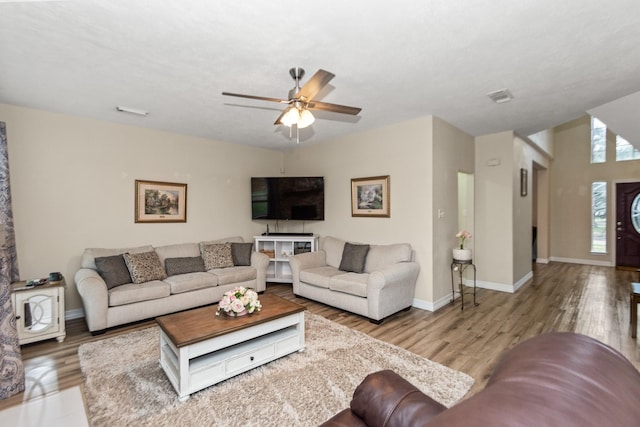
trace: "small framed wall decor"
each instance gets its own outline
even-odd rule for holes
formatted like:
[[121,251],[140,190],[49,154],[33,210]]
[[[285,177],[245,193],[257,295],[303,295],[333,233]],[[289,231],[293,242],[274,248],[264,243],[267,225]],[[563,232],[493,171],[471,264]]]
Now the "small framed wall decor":
[[390,176],[382,176],[362,178],[355,178],[351,180],[352,217],[390,217]]
[[186,222],[187,218],[187,184],[152,181],[135,180],[135,223],[166,223]]
[[527,196],[528,192],[528,173],[527,169],[521,167],[520,172],[520,195],[523,197]]

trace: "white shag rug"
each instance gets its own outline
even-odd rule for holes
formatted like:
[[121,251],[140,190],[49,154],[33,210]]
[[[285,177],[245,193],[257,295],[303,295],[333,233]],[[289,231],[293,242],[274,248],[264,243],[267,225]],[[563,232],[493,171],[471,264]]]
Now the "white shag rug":
[[304,352],[294,353],[193,394],[186,402],[180,402],[174,389],[159,364],[159,327],[154,327],[82,345],[79,349],[80,364],[85,380],[85,395],[90,423],[94,427],[113,426],[218,426],[222,427],[243,426],[317,426],[348,406],[357,385],[370,373],[384,369],[392,369],[434,399],[448,407],[461,400],[474,383],[470,376],[316,315],[306,312],[306,348]]

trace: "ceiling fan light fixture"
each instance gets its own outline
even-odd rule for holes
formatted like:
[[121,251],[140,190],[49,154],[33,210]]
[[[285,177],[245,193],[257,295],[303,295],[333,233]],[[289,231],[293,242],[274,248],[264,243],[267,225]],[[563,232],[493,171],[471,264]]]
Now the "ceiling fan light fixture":
[[290,127],[293,125],[298,123],[299,119],[299,112],[297,108],[293,107],[287,111],[281,119],[281,123],[288,127]]
[[313,115],[309,110],[305,109],[304,109],[300,112],[299,117],[299,119],[297,124],[298,128],[305,128],[309,126],[315,121],[315,117]]

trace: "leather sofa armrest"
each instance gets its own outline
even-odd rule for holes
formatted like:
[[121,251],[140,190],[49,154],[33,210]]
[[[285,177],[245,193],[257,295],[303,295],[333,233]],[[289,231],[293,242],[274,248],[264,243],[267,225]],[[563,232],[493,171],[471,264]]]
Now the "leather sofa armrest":
[[335,415],[331,418],[320,425],[319,427],[367,427],[365,423],[359,418],[349,409],[345,409]]
[[353,413],[364,421],[364,424],[371,427],[375,426],[386,427],[421,426],[427,424],[432,418],[446,410],[446,407],[423,393],[410,383],[391,370],[384,370],[369,374],[356,389],[350,406]]
[[104,280],[94,269],[82,268],[76,272],[75,277],[76,288],[82,299],[87,326],[91,332],[102,330],[107,328],[108,294],[107,286]]

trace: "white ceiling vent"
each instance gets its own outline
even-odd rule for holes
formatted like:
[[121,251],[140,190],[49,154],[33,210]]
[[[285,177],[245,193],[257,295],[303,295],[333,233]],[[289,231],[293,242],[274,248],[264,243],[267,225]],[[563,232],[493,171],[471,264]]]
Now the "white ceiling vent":
[[496,103],[498,103],[498,104],[511,101],[513,99],[513,95],[510,93],[508,89],[502,89],[489,93],[488,92],[488,97]]

